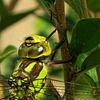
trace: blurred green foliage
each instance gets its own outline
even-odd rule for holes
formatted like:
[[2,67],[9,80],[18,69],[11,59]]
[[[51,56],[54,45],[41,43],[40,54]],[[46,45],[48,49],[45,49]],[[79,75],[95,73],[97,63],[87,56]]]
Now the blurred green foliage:
[[[93,86],[96,86],[98,83],[98,79],[96,71],[96,67],[100,66],[100,18],[97,18],[79,19],[83,17],[83,13],[82,6],[80,0],[65,0],[65,1],[70,7],[68,12],[66,15],[66,21],[69,26],[68,29],[68,39],[70,44],[70,48],[72,53],[72,61],[71,68],[74,69],[77,65],[77,71],[81,71],[80,72],[78,75],[81,77],[77,80],[77,83],[85,84]],[[24,12],[16,14],[8,14],[7,9],[8,8],[4,5],[3,0],[0,0],[0,31],[2,31],[6,28],[30,14],[34,14],[37,18],[36,22],[34,23],[35,25],[36,32],[40,34],[38,35],[43,35],[47,37],[49,33],[50,34],[53,31],[52,26],[51,26],[49,21],[50,17],[47,12],[49,12],[49,6],[50,4],[52,8],[53,7],[55,6],[55,0],[41,0],[41,3],[40,0],[35,0],[38,2],[38,6],[40,5],[40,6],[45,13],[40,15],[35,14],[35,11],[39,9],[37,6],[36,8],[29,11]],[[94,1],[96,0],[87,0],[87,4],[89,9],[90,10],[94,13],[94,17],[99,10],[100,12],[100,0]],[[7,58],[9,56],[13,53],[16,52],[16,48],[12,46],[8,46],[3,53],[1,52],[0,58],[0,62]],[[51,69],[51,70],[50,74],[55,76],[58,77],[63,78],[63,69],[62,71],[60,67],[56,68]],[[49,41],[53,48],[55,46],[57,42],[54,43],[55,40],[52,37]],[[58,55],[60,54],[56,54],[56,56]],[[13,60],[10,61],[14,62]],[[47,31],[50,30],[49,32]],[[61,57],[56,57],[59,58]],[[83,71],[80,70],[82,69]]]
[[0,62],[1,62],[5,59],[12,54],[17,51],[16,47],[9,45],[9,46],[5,48],[5,49],[0,55]]

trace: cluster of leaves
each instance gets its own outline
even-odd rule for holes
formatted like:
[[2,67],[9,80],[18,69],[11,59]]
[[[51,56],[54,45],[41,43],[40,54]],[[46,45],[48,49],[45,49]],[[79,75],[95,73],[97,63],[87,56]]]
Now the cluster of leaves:
[[[77,81],[79,82],[83,83],[81,84],[86,84],[84,83],[94,86],[97,84],[98,80],[98,78],[96,74],[97,74],[96,71],[96,67],[99,67],[100,63],[99,54],[100,54],[100,38],[99,40],[100,34],[100,28],[99,30],[100,25],[99,22],[100,24],[100,19],[98,18],[89,18],[87,19],[78,20],[74,27],[73,29],[72,27],[72,36],[70,44],[70,48],[72,53],[72,67],[78,66],[80,73],[77,73],[79,74],[77,75],[82,77]],[[69,1],[71,0],[65,0],[65,2],[67,2],[70,6],[70,7],[74,9],[74,10],[80,18],[83,18],[83,12],[81,2],[81,0],[75,0]],[[89,10],[91,10],[94,14],[95,15],[99,10],[100,12],[100,4],[97,3],[100,3],[100,1],[98,0],[97,1],[96,3],[95,0],[87,0],[87,5]],[[95,6],[94,8],[94,4],[95,2]],[[84,79],[82,80],[80,81],[80,79]],[[91,17],[91,15],[89,16]]]
[[[71,34],[68,36],[68,40],[70,40],[70,47],[72,55],[72,66],[74,70],[74,67],[78,66],[78,71],[81,71],[81,72],[77,75],[82,75],[83,79],[83,84],[85,79],[86,83],[90,84],[93,86],[95,85],[98,79],[95,76],[95,72],[91,77],[91,73],[93,73],[93,70],[95,71],[95,68],[100,66],[100,37],[100,20],[99,18],[95,18],[81,19],[81,20],[78,18],[83,18],[83,11],[81,3],[81,0],[65,0],[65,1],[76,13],[78,17],[76,19],[74,16],[70,16],[72,13],[71,14],[67,15],[67,22],[69,22],[69,26],[70,26],[68,33]],[[19,14],[10,14],[8,13],[6,8],[4,4],[3,5],[3,0],[0,0],[0,18],[1,16],[0,23],[0,29],[1,31],[8,27],[14,23],[17,22],[23,18],[30,14],[34,14],[34,10],[35,12],[38,8],[38,7],[29,11],[24,12]],[[100,12],[100,0],[97,0],[95,3],[95,0],[87,0],[87,4],[90,11],[91,10],[94,14],[95,15],[99,10]],[[47,9],[48,12],[49,10],[50,5],[53,7],[55,6],[55,0],[42,0],[37,0],[37,1],[41,7],[42,7],[44,11],[46,9],[43,7],[45,6]],[[4,60],[7,57],[16,51],[16,48],[11,46],[8,46],[3,53],[0,54],[0,62]],[[49,21],[48,17],[47,12],[43,15],[35,15],[38,17],[46,21],[47,22]],[[41,3],[42,2],[45,5],[44,6],[42,4]],[[73,13],[75,14],[74,11]],[[92,70],[89,69],[94,69]],[[47,4],[51,4],[49,5]],[[70,11],[72,12],[72,10]],[[84,70],[82,71],[80,70]],[[95,77],[95,81],[94,79]],[[90,16],[91,18],[91,15]],[[57,70],[56,71],[57,73]]]
[[[77,82],[81,82],[82,84],[86,84],[94,86],[98,83],[98,77],[96,75],[96,68],[100,66],[100,34],[100,19],[98,18],[91,18],[91,14],[90,13],[90,18],[86,19],[82,19],[84,15],[83,12],[82,3],[81,5],[81,0],[65,0],[65,1],[76,13],[79,18],[76,23],[74,19],[74,22],[72,19],[70,20],[68,19],[69,17],[67,16],[67,22],[69,22],[69,26],[70,24],[72,25],[70,30],[68,30],[72,32],[69,34],[72,34],[71,37],[67,37],[72,39],[67,39],[70,40],[70,47],[72,55],[72,64],[71,66],[74,70],[77,65],[78,69],[79,70],[76,70],[81,72],[76,74],[79,76],[81,76],[81,78],[77,80]],[[100,10],[100,1],[98,0],[95,3],[95,0],[87,0],[87,5],[90,12],[90,10],[94,13],[94,17]],[[44,5],[47,9],[49,12],[49,5],[47,4],[53,5],[50,7],[54,7],[55,3],[55,0],[41,0]],[[70,23],[73,21],[74,23],[75,24]],[[72,16],[70,17],[73,18]],[[57,69],[56,72],[57,74]]]

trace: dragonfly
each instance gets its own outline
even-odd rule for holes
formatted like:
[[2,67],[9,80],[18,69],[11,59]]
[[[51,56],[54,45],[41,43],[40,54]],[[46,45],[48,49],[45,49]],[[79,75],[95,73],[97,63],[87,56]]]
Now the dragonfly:
[[[21,60],[15,68],[13,72],[10,77],[6,77],[0,74],[0,100],[64,100],[65,96],[70,99],[71,98],[78,100],[91,100],[91,99],[95,100],[97,97],[99,92],[99,88],[84,86],[82,85],[69,82],[65,82],[60,80],[52,79],[47,77],[47,73],[46,66],[50,65],[51,64],[57,64],[66,63],[71,61],[71,58],[66,60],[56,60],[58,61],[53,60],[56,52],[66,40],[67,44],[68,42],[64,36],[52,21],[52,11],[51,13],[51,17],[50,21],[51,23],[55,28],[55,29],[47,38],[43,36],[38,35],[34,35],[28,36],[25,40],[20,46],[18,50],[18,54]],[[52,50],[49,43],[48,40],[56,31],[56,29],[59,33],[61,37],[62,35],[62,39]],[[67,88],[73,91],[71,92],[66,92],[65,85],[65,84],[69,87]],[[51,59],[48,61],[44,60],[51,55],[52,55]],[[84,97],[85,99],[82,98]]]
[[[16,67],[10,77],[6,77],[2,75],[0,75],[0,79],[3,79],[1,80],[0,81],[0,100],[52,100],[50,99],[57,100],[65,100],[63,99],[65,92],[65,84],[70,87],[68,89],[72,90],[72,92],[66,92],[66,94],[65,96],[70,99],[70,98],[74,98],[74,100],[100,100],[96,98],[100,98],[100,97],[98,97],[100,92],[100,88],[92,87],[84,85],[77,84],[69,82],[65,82],[60,80],[48,78],[47,75],[46,65],[49,64],[56,63],[58,64],[65,61],[47,61],[46,63],[42,62],[45,60],[44,57],[50,55],[52,51],[50,47],[50,45],[45,37],[37,35],[31,35],[25,39],[25,42],[21,44],[21,45],[19,48],[18,55],[20,56],[21,60]],[[71,60],[66,60],[66,62],[69,61]],[[4,96],[3,94],[4,91]],[[35,51],[35,55],[34,53]]]
[[[64,43],[65,39],[64,35],[63,35],[52,21],[52,13],[51,11],[51,16],[50,20],[51,24],[55,27],[55,29],[47,38],[43,36],[38,35],[34,35],[28,36],[20,46],[18,50],[18,55],[20,58],[21,59],[17,66],[15,68],[11,76],[10,77],[6,77],[2,75],[0,75],[0,77],[4,79],[6,81],[0,81],[2,82],[6,84],[6,85],[0,87],[6,87],[4,88],[6,91],[8,90],[7,96],[2,97],[2,95],[0,100],[6,99],[6,98],[10,100],[39,100],[44,96],[42,95],[46,93],[44,88],[48,88],[47,87],[46,83],[49,83],[50,87],[51,85],[53,86],[49,80],[49,82],[45,82],[47,81],[47,73],[46,66],[50,65],[51,64],[58,64],[70,62],[70,59],[66,60],[61,60],[55,61],[53,60],[56,52],[59,48]],[[60,35],[61,37],[62,35],[62,39],[52,50],[49,43],[48,40],[56,31],[58,31]],[[52,54],[52,56],[50,60],[45,62],[45,59]],[[56,93],[55,90],[51,89],[53,91]],[[57,94],[55,97],[58,96]]]
[[[25,96],[24,99],[19,99],[11,97],[11,94],[9,93],[9,89],[13,88],[11,86],[10,88],[8,82],[9,78],[2,76],[1,75],[0,78],[1,80],[1,76],[3,79],[3,81],[0,81],[0,83],[3,83],[1,84],[0,85],[0,100],[9,100],[7,99],[12,100],[64,100],[62,99],[64,92],[65,94],[65,84],[70,85],[70,86],[69,90],[70,88],[73,92],[68,93],[67,91],[66,95],[68,100],[70,100],[70,98],[73,98],[75,100],[99,100],[100,98],[100,88],[90,86],[79,84],[69,82],[65,82],[61,80],[51,78],[47,78],[44,80],[48,83],[43,87],[42,88],[43,91],[39,92],[42,96],[38,95],[37,94],[36,99],[34,98],[25,99]],[[17,90],[14,90],[16,94],[19,90],[21,93],[21,91],[23,92],[23,89],[26,89],[26,91],[24,91],[25,95],[28,92],[29,93],[27,88],[23,87],[21,87]],[[34,89],[40,89],[39,84],[35,85],[34,84]],[[38,80],[39,79],[33,81],[38,81],[42,80],[42,84],[44,79],[40,79]],[[31,85],[29,86],[33,88],[33,85]],[[3,90],[5,94],[3,96]],[[23,94],[22,92],[21,96]]]

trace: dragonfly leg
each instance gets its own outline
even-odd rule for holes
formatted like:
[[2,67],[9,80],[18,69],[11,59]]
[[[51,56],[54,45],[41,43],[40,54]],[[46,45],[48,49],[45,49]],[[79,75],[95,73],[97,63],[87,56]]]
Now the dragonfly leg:
[[48,84],[52,92],[56,99],[57,100],[62,100],[61,96],[58,94],[54,86],[51,81],[52,80],[48,80]]
[[66,41],[69,51],[70,51],[68,42],[66,34],[67,29],[66,27],[66,32],[65,30],[64,34],[61,33],[57,26],[53,23],[52,18],[52,10],[50,8],[50,15],[51,13],[50,22],[55,28],[55,30],[45,39],[48,40],[56,31],[57,30],[60,35],[61,37],[62,35],[62,38],[60,42],[56,45],[57,46],[52,49],[52,53],[50,54],[53,54],[50,61],[49,60],[49,64],[58,64],[67,63],[71,61],[72,57],[68,58],[70,59],[63,60],[53,61],[54,58],[57,51],[65,41]]

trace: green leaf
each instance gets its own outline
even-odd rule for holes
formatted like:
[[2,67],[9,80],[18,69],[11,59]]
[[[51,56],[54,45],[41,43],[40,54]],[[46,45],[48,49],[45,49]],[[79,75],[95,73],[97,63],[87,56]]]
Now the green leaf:
[[83,15],[83,13],[82,8],[80,0],[65,0],[65,2],[69,4],[69,5],[77,14],[81,19]]
[[100,66],[100,46],[98,47],[91,53],[90,54],[84,61],[81,67],[81,70],[84,70],[80,73],[84,73],[95,67],[96,67]]
[[97,47],[100,42],[100,19],[98,18],[99,19],[95,18],[87,18],[89,19],[84,19],[79,21],[76,25],[73,30],[72,37],[70,45],[71,53],[72,51],[73,60],[75,61],[79,54],[88,52],[92,50]]
[[[80,77],[75,83],[81,84],[83,86],[78,86],[78,89],[76,85],[75,91],[76,90],[78,90],[74,92],[77,94],[81,93],[80,92],[84,94],[86,95],[82,95],[84,99],[84,100],[87,99],[85,100],[90,100],[90,97],[92,100],[93,96],[93,91],[92,93],[93,89],[90,87],[97,87],[94,81],[91,77],[86,74],[85,74],[81,76]],[[98,91],[95,91],[95,94],[97,92],[98,94]],[[83,88],[84,88],[84,89],[83,90]],[[80,91],[80,90],[81,90],[82,91]],[[79,95],[78,94],[78,96],[79,96]]]
[[48,11],[49,11],[49,8],[54,8],[55,2],[54,4],[55,0],[41,0],[41,1]]
[[96,70],[96,68],[94,68],[85,73],[87,74],[93,79],[96,84],[98,84],[98,78]]
[[36,1],[43,10],[45,10],[45,8],[41,1],[42,0],[36,0]]
[[68,13],[66,15],[67,17],[74,21],[75,24],[79,19],[79,18],[76,13],[75,13],[73,9],[69,8],[68,11]]
[[9,46],[5,48],[5,49],[0,55],[0,62],[1,62],[6,58],[12,54],[17,51],[16,47],[9,45]]
[[93,77],[91,77],[87,74],[86,73],[81,76],[80,77],[80,78],[75,82],[79,84],[86,85],[96,87],[95,81],[91,78]]
[[96,87],[96,84],[92,77],[91,77],[87,74],[85,73],[83,76],[83,77],[87,82],[90,86]]
[[100,11],[100,0],[87,0],[87,4],[88,8],[94,12],[96,12]]
[[3,2],[3,0],[0,0],[0,16],[6,16],[8,14],[5,6]]
[[9,15],[1,18],[3,19],[0,20],[1,30],[2,30],[11,25],[25,17],[30,14],[31,14],[39,8],[35,8],[35,9],[21,13],[13,15]]
[[86,59],[87,55],[85,54],[80,54],[77,58],[77,59],[76,63],[79,69],[80,69],[84,60]]

